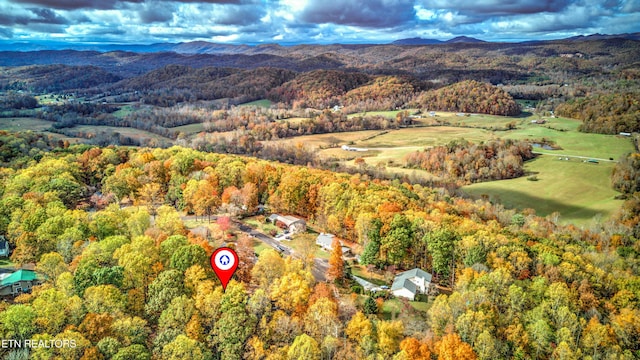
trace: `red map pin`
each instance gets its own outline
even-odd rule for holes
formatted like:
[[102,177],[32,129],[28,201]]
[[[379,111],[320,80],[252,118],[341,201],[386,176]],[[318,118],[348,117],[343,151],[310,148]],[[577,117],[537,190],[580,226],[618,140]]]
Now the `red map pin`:
[[226,247],[216,249],[211,256],[210,261],[212,268],[221,282],[224,290],[226,290],[226,287],[237,268],[239,261],[238,257],[236,253],[233,249]]

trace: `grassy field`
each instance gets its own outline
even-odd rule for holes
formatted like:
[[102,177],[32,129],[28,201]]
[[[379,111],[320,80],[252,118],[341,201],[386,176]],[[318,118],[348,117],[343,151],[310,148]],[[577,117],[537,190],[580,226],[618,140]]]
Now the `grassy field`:
[[[311,135],[307,135],[291,138],[272,141],[274,142],[301,143],[307,146],[314,147],[313,148],[335,146],[345,144],[352,144],[380,133],[378,130],[369,130],[365,131],[347,132],[339,133],[321,134]],[[264,141],[265,145],[271,141]]]
[[607,218],[615,212],[622,204],[622,200],[613,199],[618,193],[611,188],[610,177],[614,164],[610,163],[590,164],[573,158],[569,161],[561,160],[554,156],[543,155],[527,163],[524,168],[529,172],[537,174],[538,181],[530,181],[525,177],[507,180],[479,183],[463,187],[463,191],[475,197],[488,196],[491,200],[499,202],[508,207],[521,209],[526,208],[534,208],[537,215],[545,216],[558,211],[561,215],[560,220],[564,223],[573,223],[577,225],[586,224],[597,215]]
[[[616,160],[634,149],[630,139],[612,135],[590,134],[577,131],[580,121],[566,118],[546,118],[546,124],[532,124],[531,120],[540,119],[537,115],[526,114],[519,117],[508,117],[485,115],[457,116],[453,113],[437,112],[435,119],[449,122],[452,126],[417,127],[386,131],[365,131],[304,136],[286,140],[295,143],[300,142],[308,146],[319,148],[318,154],[326,159],[338,159],[349,165],[355,166],[354,159],[361,156],[369,166],[386,165],[389,171],[408,175],[412,174],[427,177],[432,176],[421,170],[401,168],[405,154],[432,146],[442,145],[454,140],[465,139],[476,143],[501,138],[537,140],[544,139],[554,142],[561,150],[540,150],[554,155],[543,155],[525,165],[527,172],[536,173],[539,181],[529,181],[525,178],[477,184],[465,187],[464,191],[473,196],[485,195],[510,207],[535,209],[538,214],[544,216],[557,211],[561,214],[562,221],[586,225],[594,216],[609,217],[617,210],[622,202],[613,199],[617,193],[610,188],[610,177],[614,163],[588,164],[579,159],[557,160],[563,155]],[[347,152],[338,147],[345,144],[369,150],[364,152]],[[509,123],[515,125],[515,129],[505,130]],[[393,112],[381,112],[392,116]]]
[[120,109],[114,112],[113,111],[113,115],[119,118],[123,118],[128,115],[129,115],[135,111],[136,111],[133,106],[129,105],[125,105],[121,107],[120,108]]
[[53,123],[48,121],[42,120],[35,118],[0,118],[0,130],[13,131],[13,132],[30,130],[33,131],[44,131],[50,128]]
[[193,135],[205,131],[204,124],[200,123],[195,123],[197,124],[192,124],[174,127],[170,129],[182,132],[187,135]]
[[359,116],[383,116],[389,118],[395,118],[398,113],[406,110],[407,111],[411,114],[417,111],[416,109],[406,109],[402,110],[380,111],[373,111],[363,112],[348,114],[348,118]]
[[263,100],[258,100],[241,104],[237,106],[256,106],[268,108],[271,107],[272,103],[271,101],[266,99],[261,99]]

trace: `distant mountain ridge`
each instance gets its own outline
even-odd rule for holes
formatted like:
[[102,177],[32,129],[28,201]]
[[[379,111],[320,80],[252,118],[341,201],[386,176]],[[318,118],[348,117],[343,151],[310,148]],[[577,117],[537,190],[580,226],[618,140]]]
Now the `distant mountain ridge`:
[[[285,49],[315,47],[362,48],[382,45],[384,44],[344,44],[322,45],[305,44],[284,46],[276,43],[253,45],[240,45],[216,43],[204,41],[196,41],[176,43],[134,44],[114,44],[86,43],[72,44],[64,42],[12,42],[0,41],[0,51],[13,51],[24,52],[28,51],[61,50],[91,51],[104,52],[123,51],[137,53],[147,53],[170,52],[181,54],[244,54],[248,55],[263,54],[276,54],[281,52]],[[396,40],[388,44],[395,45],[435,45],[465,43],[505,43],[501,42],[486,41],[466,36],[460,36],[447,40],[416,37]],[[540,40],[535,40],[520,42],[515,42],[512,44],[525,43],[542,43],[554,41],[584,41],[618,39],[640,40],[640,33],[626,33],[624,34],[600,34],[582,35],[561,39],[544,41]]]

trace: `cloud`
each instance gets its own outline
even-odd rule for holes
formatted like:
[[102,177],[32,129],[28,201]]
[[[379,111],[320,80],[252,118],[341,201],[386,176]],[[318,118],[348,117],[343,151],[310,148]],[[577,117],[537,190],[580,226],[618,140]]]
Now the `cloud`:
[[4,38],[9,39],[13,38],[13,32],[11,29],[3,27],[0,27],[0,38]]
[[72,41],[149,43],[153,42],[202,40],[241,43],[267,43],[276,41],[283,44],[308,43],[382,43],[401,38],[421,36],[431,38],[446,39],[459,35],[475,36],[487,40],[549,38],[595,33],[640,32],[640,0],[357,0],[0,0],[0,37],[24,40],[62,38]]
[[246,6],[229,6],[223,11],[221,11],[222,14],[215,18],[215,23],[223,25],[249,25],[258,22],[266,13],[262,7],[245,5]]
[[50,8],[66,10],[83,9],[113,9],[117,1],[118,0],[11,0],[12,2],[20,4],[28,4],[44,6]]
[[154,1],[155,2],[148,2],[136,6],[140,6],[137,11],[139,18],[143,24],[160,23],[169,21],[173,19],[173,15],[175,11],[175,6],[171,4]]
[[359,0],[351,1],[347,0],[335,1],[317,0],[307,4],[300,15],[302,21],[318,24],[330,23],[335,24],[373,28],[383,28],[401,25],[413,20],[415,11],[413,7],[413,1],[407,0]]
[[505,15],[530,14],[542,12],[557,12],[569,6],[574,1],[568,0],[513,0],[509,1],[497,0],[479,0],[475,1],[457,0],[427,0],[420,3],[424,8],[453,10],[465,15],[477,15],[486,16]]
[[60,16],[56,13],[50,9],[40,8],[33,8],[29,10],[37,17],[33,19],[32,18],[31,22],[39,23],[56,24],[60,25],[64,24],[68,24],[68,20]]

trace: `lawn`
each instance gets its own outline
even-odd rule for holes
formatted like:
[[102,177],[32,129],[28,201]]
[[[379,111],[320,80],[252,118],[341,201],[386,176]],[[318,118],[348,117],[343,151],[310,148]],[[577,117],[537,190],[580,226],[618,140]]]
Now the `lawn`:
[[314,257],[324,259],[330,259],[330,253],[322,249],[315,244],[316,239],[318,235],[317,233],[305,232],[307,233],[295,234],[293,235],[291,240],[286,240],[282,241],[282,245],[292,248],[296,252],[300,253],[304,253],[309,247],[313,249]]
[[271,231],[281,232],[282,230],[278,228],[272,223],[265,223],[265,216],[260,215],[246,218],[242,221],[246,224],[265,234],[270,236]]
[[[385,301],[383,305],[382,315],[383,319],[388,320],[396,319],[402,310],[403,306],[402,301],[396,298]],[[426,313],[430,307],[429,303],[422,302],[410,301],[409,304],[417,311],[421,312]]]
[[390,283],[385,280],[383,275],[374,273],[367,270],[365,266],[361,265],[353,265],[350,269],[352,274],[359,277],[364,279],[376,285],[380,286],[385,285],[390,286]]
[[610,217],[621,205],[623,201],[613,199],[618,193],[611,188],[610,177],[614,164],[608,163],[590,164],[574,158],[569,161],[560,160],[555,156],[543,155],[525,164],[525,170],[532,173],[537,173],[538,181],[530,181],[525,177],[507,180],[479,183],[463,187],[463,191],[475,197],[480,197],[486,195],[493,201],[501,203],[508,207],[520,209],[529,208],[535,209],[537,215],[545,216],[557,211],[561,214],[560,221],[564,223],[573,223],[579,225],[585,225],[598,215],[605,219]]
[[272,247],[259,240],[255,238],[252,239],[253,243],[254,252],[259,255],[264,251],[268,249],[273,249]]

